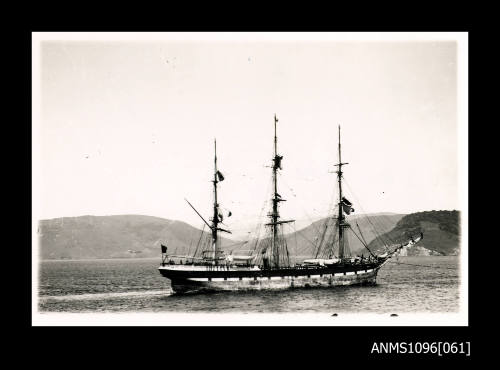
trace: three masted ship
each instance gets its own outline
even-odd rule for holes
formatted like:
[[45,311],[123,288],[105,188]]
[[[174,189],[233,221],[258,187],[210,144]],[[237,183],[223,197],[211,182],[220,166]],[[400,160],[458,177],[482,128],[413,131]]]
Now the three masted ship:
[[[218,226],[224,221],[218,198],[218,183],[225,179],[217,167],[217,154],[215,141],[214,173],[212,182],[214,198],[213,215],[210,219],[211,223],[207,222],[192,205],[188,203],[210,229],[210,234],[206,249],[201,251],[201,255],[186,256],[186,263],[177,263],[173,261],[172,256],[167,254],[167,247],[162,245],[162,262],[159,268],[161,275],[169,279],[173,290],[178,293],[251,290],[275,290],[292,288],[331,287],[343,285],[375,285],[378,271],[392,257],[403,249],[416,243],[422,238],[422,234],[406,243],[389,248],[382,254],[375,254],[363,243],[369,253],[368,257],[353,257],[348,255],[346,233],[351,227],[346,216],[353,212],[352,203],[343,196],[342,189],[343,166],[347,164],[341,161],[340,125],[339,133],[337,173],[338,185],[338,202],[334,213],[326,220],[325,227],[317,238],[315,253],[310,258],[296,263],[292,262],[283,230],[283,226],[295,220],[281,220],[279,209],[280,202],[285,201],[278,192],[278,171],[282,170],[283,155],[278,154],[276,126],[279,119],[274,116],[274,150],[272,164],[272,208],[268,214],[269,220],[265,225],[267,229],[267,237],[261,240],[255,239],[255,248],[245,255],[226,254],[222,248],[219,232],[232,233]],[[332,225],[332,230],[328,231],[327,225]]]

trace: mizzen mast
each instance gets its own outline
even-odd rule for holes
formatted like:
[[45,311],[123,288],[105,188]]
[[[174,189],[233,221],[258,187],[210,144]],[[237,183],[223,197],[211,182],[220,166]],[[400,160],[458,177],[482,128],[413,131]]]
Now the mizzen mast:
[[348,225],[345,221],[345,217],[343,213],[343,208],[342,183],[342,166],[349,163],[342,163],[341,158],[341,151],[340,128],[340,124],[338,128],[339,135],[338,150],[339,162],[334,166],[338,166],[338,171],[336,171],[338,176],[339,198],[339,203],[338,224],[339,246],[339,258],[342,259],[344,258],[344,247],[345,243],[344,238],[344,229],[348,227]]
[[222,223],[223,217],[219,207],[217,195],[217,183],[223,181],[224,177],[222,173],[218,170],[217,165],[217,160],[216,141],[214,138],[214,180],[212,181],[214,185],[214,199],[213,212],[212,225],[210,225],[212,232],[212,241],[213,245],[214,261],[215,265],[218,265],[219,253],[219,246],[218,231],[226,232],[231,234],[231,231],[218,227],[219,223]]
[[213,182],[213,192],[214,196],[213,211],[213,217],[209,219],[213,223],[209,224],[203,217],[187,199],[185,199],[190,206],[204,222],[211,230],[212,234],[212,240],[213,258],[212,263],[218,266],[219,252],[219,246],[218,231],[224,232],[231,233],[231,231],[224,229],[218,227],[219,223],[222,223],[223,217],[220,211],[217,196],[217,183],[224,180],[223,174],[219,171],[217,167],[216,141],[214,138],[214,179],[210,182]]

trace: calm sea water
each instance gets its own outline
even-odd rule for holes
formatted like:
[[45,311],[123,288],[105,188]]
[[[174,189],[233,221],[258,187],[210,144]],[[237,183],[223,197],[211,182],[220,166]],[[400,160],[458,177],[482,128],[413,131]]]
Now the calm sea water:
[[39,311],[44,312],[206,312],[259,313],[282,312],[342,312],[346,313],[359,312],[372,313],[417,312],[459,312],[459,257],[451,256],[430,256],[428,257],[400,257],[394,261],[428,266],[418,266],[388,263],[379,272],[376,286],[368,287],[344,287],[301,289],[281,291],[231,292],[181,296],[173,295],[168,279],[162,277],[158,271],[160,259],[128,259],[69,261],[42,261],[40,265],[39,292]]

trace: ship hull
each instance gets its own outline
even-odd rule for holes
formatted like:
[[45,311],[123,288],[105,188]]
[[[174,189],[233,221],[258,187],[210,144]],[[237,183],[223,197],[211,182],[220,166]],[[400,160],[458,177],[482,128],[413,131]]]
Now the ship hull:
[[331,287],[351,285],[375,285],[379,264],[362,266],[343,266],[302,269],[264,270],[252,270],[200,271],[185,271],[169,267],[160,267],[160,273],[171,281],[171,286],[175,293],[194,293],[236,291],[275,290],[281,290],[299,288]]

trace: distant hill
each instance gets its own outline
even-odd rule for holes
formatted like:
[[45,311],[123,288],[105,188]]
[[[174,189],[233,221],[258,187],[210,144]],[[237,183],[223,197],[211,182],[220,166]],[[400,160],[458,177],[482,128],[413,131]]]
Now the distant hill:
[[422,232],[425,234],[423,240],[413,247],[408,250],[408,255],[456,255],[459,253],[460,231],[459,211],[454,210],[452,211],[429,211],[410,214],[403,217],[392,230],[373,240],[369,245],[370,249],[376,251],[382,251],[384,242],[397,244],[407,241],[409,237],[416,236]]
[[[349,217],[349,222],[359,236],[357,226],[358,224],[367,243],[370,243],[375,237],[393,229],[398,222],[403,218],[404,214],[386,213],[377,213],[373,214],[367,214],[357,215]],[[311,255],[315,249],[314,245],[317,241],[316,239],[320,234],[324,227],[327,218],[324,218],[298,231],[286,235],[287,244],[291,253],[300,256],[306,256]],[[350,249],[352,253],[368,253],[361,242],[351,233],[347,234]]]
[[[137,215],[118,215],[114,216],[91,216],[67,217],[39,221],[40,258],[45,259],[62,259],[111,258],[138,257],[153,257],[161,255],[160,243],[167,244],[169,253],[183,254],[187,253],[191,243],[193,251],[201,234],[200,230],[180,221],[174,221],[156,217]],[[221,237],[222,247],[236,243],[235,242]]]
[[[39,221],[40,258],[45,259],[76,259],[146,257],[160,257],[160,244],[167,244],[169,254],[185,255],[189,251],[193,252],[202,231],[186,223],[151,216],[133,215],[117,215],[115,216],[91,216],[67,217]],[[430,211],[406,215],[389,213],[359,215],[349,218],[349,222],[356,232],[358,224],[371,251],[383,251],[382,244],[403,242],[423,231],[424,239],[408,254],[441,254],[446,255],[459,254],[459,211]],[[310,256],[315,250],[314,246],[326,219],[322,219],[300,230],[285,235],[291,255]],[[362,243],[351,233],[347,233],[351,252],[357,254],[368,254]],[[239,242],[221,237],[222,249],[240,249],[234,246]],[[239,247],[247,249],[254,242],[250,242]]]

